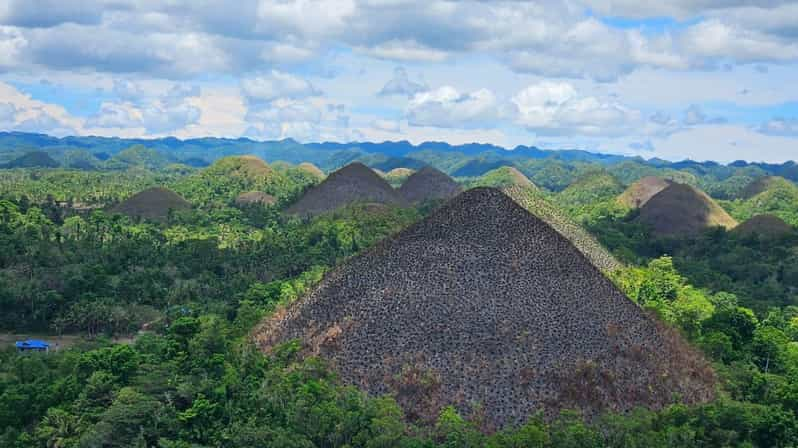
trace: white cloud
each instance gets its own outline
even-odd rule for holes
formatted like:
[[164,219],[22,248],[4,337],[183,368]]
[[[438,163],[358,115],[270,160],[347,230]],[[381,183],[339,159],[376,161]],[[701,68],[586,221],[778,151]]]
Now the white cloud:
[[493,93],[485,88],[468,93],[460,93],[452,86],[444,86],[437,89],[419,93],[410,100],[407,111],[407,120],[411,126],[430,126],[447,128],[462,127],[489,127],[498,116],[497,102]]
[[298,99],[313,96],[318,96],[321,94],[310,82],[287,73],[285,73],[274,70],[269,73],[258,77],[244,79],[241,83],[242,90],[247,99],[254,103],[263,102],[269,102],[281,98],[287,98]]
[[[682,38],[682,43],[687,53],[700,58],[709,58],[708,61],[712,61],[716,58],[732,60],[741,63],[768,62],[785,62],[794,60],[798,58],[798,43],[794,40],[783,40],[755,31],[724,23],[717,19],[704,21],[692,26],[687,30]],[[699,59],[697,65],[707,65],[707,61]]]
[[759,128],[759,132],[769,135],[798,137],[798,118],[794,118],[790,119],[786,118],[774,118],[762,124]]
[[154,97],[143,96],[145,91],[139,84],[128,82],[116,82],[113,91],[118,94],[122,102],[103,102],[98,113],[86,118],[85,126],[89,128],[111,128],[115,129],[136,128],[142,128],[150,134],[162,134],[172,132],[198,122],[201,115],[200,109],[191,104],[188,99],[202,95],[198,86],[189,86],[176,84],[160,96]]
[[413,40],[392,40],[378,44],[372,47],[358,47],[359,51],[378,58],[401,61],[413,61],[440,62],[446,59],[448,56],[447,52],[422,45]]
[[615,135],[626,132],[641,121],[641,113],[616,102],[604,101],[592,96],[580,96],[574,87],[569,83],[544,81],[524,88],[511,99],[517,110],[517,123],[539,134],[549,134],[553,135],[568,134],[601,135]]

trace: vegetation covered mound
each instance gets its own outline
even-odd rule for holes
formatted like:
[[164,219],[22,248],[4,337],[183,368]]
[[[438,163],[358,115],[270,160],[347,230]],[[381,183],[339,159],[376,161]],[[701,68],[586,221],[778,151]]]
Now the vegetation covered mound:
[[669,186],[674,183],[673,181],[654,176],[646,176],[634,182],[618,197],[618,201],[623,205],[630,208],[640,208],[655,195]]
[[242,193],[236,198],[235,203],[240,206],[255,205],[271,206],[277,203],[277,199],[273,196],[263,192],[257,191],[248,192]]
[[216,161],[205,170],[208,174],[223,175],[241,177],[254,180],[270,176],[273,172],[266,162],[256,156],[248,155],[232,156],[222,158]]
[[0,168],[54,168],[59,166],[59,163],[51,157],[46,152],[40,151],[31,151],[5,164],[0,165]]
[[568,240],[599,269],[606,273],[612,272],[624,266],[586,230],[575,222],[560,209],[544,198],[536,188],[526,188],[518,186],[510,186],[501,190],[532,214],[547,223]]
[[371,169],[359,162],[354,162],[332,173],[321,183],[311,188],[296,202],[287,209],[286,213],[305,216],[310,216],[331,211],[348,204],[359,202],[372,202],[390,204],[406,205],[406,202],[399,193]]
[[444,173],[430,166],[426,166],[408,177],[398,190],[405,200],[411,203],[420,202],[428,200],[444,200],[449,199],[462,192],[462,187],[450,177]]
[[738,224],[729,214],[707,195],[701,191],[689,185],[674,183],[652,197],[640,210],[639,221],[649,226],[655,234],[661,236],[690,235],[698,233],[704,229],[720,226],[729,229],[734,227]]
[[785,178],[774,176],[768,176],[754,181],[745,188],[744,194],[745,200],[731,201],[727,203],[733,216],[741,221],[760,214],[771,214],[777,216],[790,225],[798,226],[798,210],[795,205],[798,201],[798,185]]
[[624,188],[618,179],[613,175],[601,169],[596,169],[587,172],[581,175],[557,195],[558,202],[566,206],[572,207],[612,199],[616,197],[623,192]]
[[319,180],[323,179],[325,176],[324,172],[320,168],[313,164],[308,162],[303,162],[298,165],[297,168],[302,171],[312,176]]
[[160,221],[167,218],[171,210],[183,210],[191,208],[190,204],[178,194],[168,189],[161,187],[153,187],[135,194],[126,200],[111,208],[112,212],[138,218]]
[[780,218],[774,215],[768,214],[757,215],[745,221],[733,229],[731,232],[742,235],[750,235],[755,234],[767,237],[779,237],[793,233],[794,229]]
[[329,273],[308,297],[296,302],[261,324],[254,337],[258,345],[267,353],[283,342],[300,339],[302,355],[322,356],[348,382],[377,395],[392,393],[411,419],[435,418],[443,406],[451,404],[466,415],[481,415],[487,428],[520,422],[540,409],[551,417],[564,408],[580,408],[588,417],[604,410],[628,411],[638,406],[661,408],[678,398],[687,403],[703,402],[713,397],[714,374],[705,361],[674,332],[660,325],[629,300],[565,238],[496,189],[478,188],[462,193],[424,220],[383,241]]
[[762,193],[771,190],[787,187],[796,187],[788,180],[779,176],[763,176],[754,180],[745,187],[740,194],[740,197],[744,199],[749,199]]
[[503,166],[490,171],[477,178],[473,183],[474,186],[486,186],[498,188],[503,188],[516,186],[526,188],[538,189],[531,180],[515,167],[511,166]]
[[[417,171],[409,168],[395,168],[386,173],[379,174],[388,182],[393,186],[399,187],[409,177]],[[381,173],[380,171],[375,169],[375,172]]]

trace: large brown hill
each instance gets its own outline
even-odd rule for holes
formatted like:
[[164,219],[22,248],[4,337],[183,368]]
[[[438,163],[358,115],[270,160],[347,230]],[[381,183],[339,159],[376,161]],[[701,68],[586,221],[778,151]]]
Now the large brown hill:
[[581,226],[573,221],[567,214],[544,197],[536,187],[530,187],[510,186],[502,189],[503,192],[532,214],[547,223],[567,239],[597,267],[605,273],[610,273],[624,266],[586,230]]
[[154,187],[135,194],[126,200],[111,208],[111,212],[123,214],[128,216],[159,221],[165,220],[168,217],[170,210],[183,210],[191,208],[190,204],[178,194],[168,189],[161,187]]
[[410,203],[420,202],[428,200],[442,200],[449,199],[462,192],[462,187],[450,177],[444,173],[430,166],[426,166],[408,177],[398,190],[401,195]]
[[737,222],[722,208],[703,192],[689,185],[674,183],[653,196],[640,210],[639,221],[651,227],[654,233],[661,236],[690,235],[698,233],[704,229],[720,226],[730,229],[736,226]]
[[361,163],[354,162],[332,173],[321,183],[311,188],[295,203],[286,210],[287,213],[305,216],[310,216],[331,211],[349,204],[359,202],[365,202],[406,205],[405,199],[383,179],[372,170]]
[[655,195],[669,186],[674,183],[673,181],[653,176],[646,176],[633,183],[618,197],[618,201],[623,205],[630,208],[640,208]]
[[580,408],[588,417],[604,410],[627,411],[639,406],[661,408],[676,398],[690,404],[712,398],[714,375],[705,361],[672,330],[664,328],[628,299],[565,238],[496,189],[478,188],[462,193],[425,219],[331,271],[311,294],[265,321],[256,332],[255,341],[267,352],[278,344],[298,338],[302,343],[301,355],[321,355],[344,380],[373,394],[393,393],[410,418],[433,419],[444,405],[454,404],[465,415],[482,414],[487,429],[520,422],[540,409],[551,417],[564,408]]

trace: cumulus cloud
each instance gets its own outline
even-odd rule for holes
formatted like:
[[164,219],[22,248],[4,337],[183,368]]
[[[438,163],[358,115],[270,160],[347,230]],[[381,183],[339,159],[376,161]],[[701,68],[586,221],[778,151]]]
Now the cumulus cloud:
[[90,0],[71,1],[57,0],[39,0],[35,1],[21,0],[7,0],[4,5],[0,7],[0,23],[8,25],[37,28],[38,27],[50,27],[64,23],[98,24],[102,16],[102,5],[98,2]]
[[142,128],[152,134],[162,134],[177,130],[198,122],[201,115],[200,109],[190,103],[189,99],[200,96],[200,87],[176,84],[163,94],[156,97],[145,97],[145,90],[138,84],[130,82],[116,82],[113,89],[121,100],[117,102],[103,102],[98,112],[86,119],[85,125],[90,128]]
[[400,95],[410,98],[419,93],[428,90],[428,87],[422,82],[415,82],[410,80],[406,71],[403,67],[395,67],[393,78],[388,81],[377,95],[383,96]]
[[615,102],[606,101],[590,96],[580,96],[575,88],[570,83],[545,81],[527,87],[516,94],[511,100],[517,110],[516,122],[537,133],[554,135],[569,134],[600,135],[615,135],[627,131],[642,119],[640,112]]
[[310,82],[290,74],[274,70],[269,73],[258,77],[244,79],[241,83],[242,90],[247,99],[254,103],[270,102],[280,98],[298,99],[313,96],[318,96],[322,93],[316,89]]
[[[249,72],[307,60],[343,45],[370,57],[400,61],[440,62],[463,54],[489,55],[515,70],[547,76],[590,78],[609,82],[642,66],[678,70],[719,65],[724,60],[739,63],[789,62],[798,59],[796,44],[798,8],[793,2],[777,1],[754,7],[737,0],[718,3],[692,1],[660,2],[655,5],[627,0],[589,0],[573,2],[552,2],[408,0],[375,1],[371,0],[243,0],[232,5],[222,0],[151,2],[85,0],[80,2],[11,0],[0,6],[0,23],[17,33],[12,45],[0,35],[0,62],[10,46],[18,57],[7,59],[18,68],[90,69],[114,73],[144,73],[169,77],[187,77],[200,74]],[[634,29],[619,29],[584,13],[588,10],[620,17],[700,17],[696,24],[653,34]]]
[[762,124],[759,128],[759,132],[764,134],[778,136],[798,137],[798,118],[784,118],[776,117]]
[[488,127],[498,116],[497,100],[492,92],[486,89],[482,89],[466,93],[462,93],[450,86],[444,86],[439,88],[417,94],[410,100],[407,111],[407,119],[409,124],[413,126],[429,126],[446,128],[461,127]]

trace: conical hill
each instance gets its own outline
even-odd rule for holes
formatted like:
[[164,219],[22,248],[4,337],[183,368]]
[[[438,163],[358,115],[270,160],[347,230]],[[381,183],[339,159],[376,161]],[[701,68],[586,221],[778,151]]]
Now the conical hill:
[[765,237],[776,238],[795,233],[793,228],[779,217],[769,214],[757,215],[743,222],[732,230],[733,233],[746,236],[756,234]]
[[128,216],[159,221],[163,220],[167,218],[171,210],[184,210],[192,207],[186,200],[176,193],[168,189],[161,187],[154,187],[135,194],[126,200],[111,208],[111,212],[123,214]]
[[481,413],[488,428],[521,422],[540,409],[550,416],[565,408],[580,408],[588,417],[604,410],[627,411],[639,406],[661,408],[677,398],[689,404],[712,398],[714,375],[706,362],[673,331],[662,327],[628,299],[564,237],[495,188],[477,188],[460,194],[425,219],[331,271],[311,294],[261,324],[254,339],[267,352],[280,343],[299,338],[303,355],[317,355],[327,360],[344,381],[374,394],[393,393],[410,418],[433,419],[444,405],[455,405],[463,414]]
[[311,188],[295,203],[286,210],[287,213],[308,216],[327,212],[355,202],[365,202],[406,205],[406,202],[399,193],[371,169],[361,163],[354,162],[332,173],[321,183]]
[[411,203],[420,202],[428,200],[444,200],[449,199],[462,192],[462,187],[450,177],[444,173],[430,166],[426,166],[420,170],[410,175],[398,190],[405,200]]
[[704,229],[718,226],[730,229],[736,226],[737,222],[721,207],[705,193],[689,185],[674,183],[653,196],[640,210],[639,221],[651,227],[655,235],[665,236],[697,234]]
[[672,184],[674,181],[653,176],[646,176],[634,182],[618,197],[618,201],[623,205],[630,208],[640,208],[652,197]]

